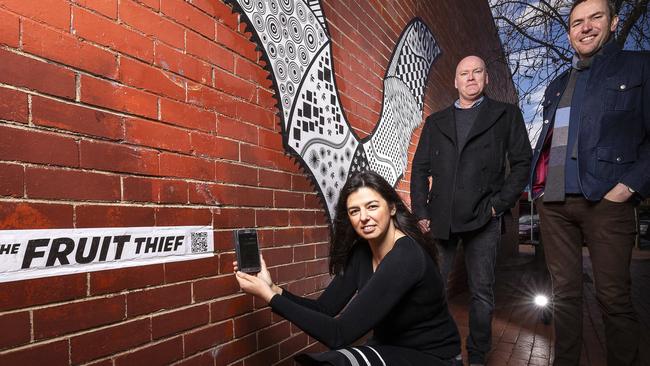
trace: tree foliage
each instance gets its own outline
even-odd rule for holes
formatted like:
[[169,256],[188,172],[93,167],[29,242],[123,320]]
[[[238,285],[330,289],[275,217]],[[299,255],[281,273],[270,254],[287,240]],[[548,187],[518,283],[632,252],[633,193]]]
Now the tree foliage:
[[[570,66],[573,55],[567,36],[569,11],[573,0],[489,0],[493,15],[513,77],[522,109],[526,112],[526,119],[529,124],[531,139],[535,139],[538,132],[533,122],[540,113],[539,105],[544,89],[549,82]],[[648,12],[650,0],[616,0],[615,5],[620,18],[617,33],[617,41],[628,49],[650,50],[650,20]]]

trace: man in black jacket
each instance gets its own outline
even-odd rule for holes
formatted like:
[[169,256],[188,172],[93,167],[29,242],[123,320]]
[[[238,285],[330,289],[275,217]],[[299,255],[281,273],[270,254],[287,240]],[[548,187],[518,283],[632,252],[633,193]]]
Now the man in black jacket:
[[575,0],[569,18],[569,40],[576,53],[571,68],[552,81],[546,90],[543,103],[544,124],[535,150],[530,184],[538,207],[546,259],[553,285],[555,330],[555,365],[579,365],[582,340],[582,293],[583,285],[582,250],[583,242],[589,247],[597,298],[604,317],[608,365],[638,365],[639,324],[631,299],[630,264],[637,226],[635,208],[639,199],[650,196],[650,53],[623,51],[612,37],[618,22],[613,1],[601,0]]
[[[453,105],[428,117],[421,133],[417,149],[412,164],[411,189],[411,200],[413,211],[421,220],[422,230],[429,230],[439,242],[438,248],[441,264],[441,273],[446,282],[453,263],[458,242],[462,240],[468,274],[471,297],[469,320],[470,333],[466,341],[470,364],[483,364],[491,345],[491,322],[494,305],[494,272],[498,244],[501,232],[501,215],[515,204],[525,186],[530,168],[531,150],[521,112],[517,106],[495,101],[486,97],[483,92],[489,78],[484,61],[477,56],[469,56],[460,61],[456,69],[455,84],[460,98]],[[506,166],[509,162],[509,173],[506,177]]]

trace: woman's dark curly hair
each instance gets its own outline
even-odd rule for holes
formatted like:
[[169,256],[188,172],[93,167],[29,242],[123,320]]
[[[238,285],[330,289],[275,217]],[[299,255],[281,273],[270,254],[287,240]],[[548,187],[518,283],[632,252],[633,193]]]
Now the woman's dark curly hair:
[[393,220],[395,227],[414,240],[430,255],[437,264],[437,252],[433,240],[426,234],[422,233],[418,225],[418,219],[412,214],[394,188],[380,175],[371,171],[358,172],[349,177],[346,183],[341,190],[335,211],[335,216],[332,229],[329,259],[329,270],[331,275],[341,274],[356,243],[366,242],[355,231],[348,217],[347,208],[347,200],[350,195],[363,187],[372,189],[381,195],[387,202],[390,207],[394,206],[396,210]]

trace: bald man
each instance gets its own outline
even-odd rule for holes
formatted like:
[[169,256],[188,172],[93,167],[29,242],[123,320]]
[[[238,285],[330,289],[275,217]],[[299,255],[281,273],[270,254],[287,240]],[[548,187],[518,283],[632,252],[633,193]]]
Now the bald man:
[[[421,133],[420,140],[412,163],[411,192],[412,209],[419,218],[423,230],[429,230],[438,241],[441,274],[445,283],[452,268],[458,243],[462,241],[471,295],[469,322],[470,333],[466,342],[470,365],[482,365],[491,346],[491,322],[494,305],[494,272],[498,245],[501,233],[501,216],[516,203],[527,182],[532,152],[520,109],[515,105],[498,102],[487,97],[484,93],[488,78],[485,62],[477,56],[469,56],[458,62],[454,83],[459,97],[453,105],[428,117]],[[506,176],[506,164],[510,169]]]

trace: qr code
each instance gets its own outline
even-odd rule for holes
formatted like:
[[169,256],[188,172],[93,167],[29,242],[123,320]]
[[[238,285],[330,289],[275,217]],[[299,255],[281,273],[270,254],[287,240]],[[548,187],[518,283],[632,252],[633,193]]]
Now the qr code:
[[197,232],[195,233],[191,233],[191,253],[203,253],[208,251],[207,232]]

